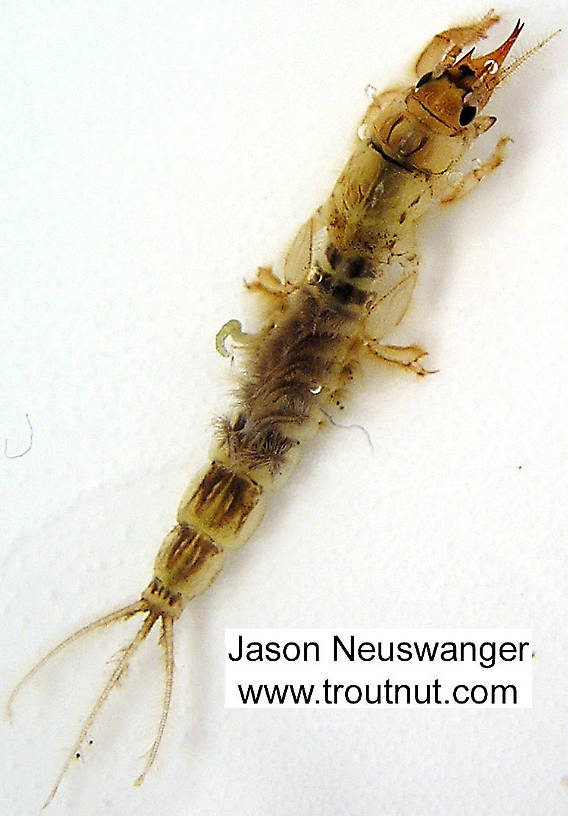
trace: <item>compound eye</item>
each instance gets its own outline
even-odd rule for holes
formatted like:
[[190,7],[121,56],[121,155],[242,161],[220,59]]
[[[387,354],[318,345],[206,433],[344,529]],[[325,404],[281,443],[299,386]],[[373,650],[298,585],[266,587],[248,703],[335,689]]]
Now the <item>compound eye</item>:
[[470,105],[464,105],[460,113],[459,122],[460,126],[464,127],[470,124],[474,119],[477,113],[477,107]]
[[432,72],[428,72],[421,77],[417,83],[415,87],[416,90],[431,80],[433,75]]

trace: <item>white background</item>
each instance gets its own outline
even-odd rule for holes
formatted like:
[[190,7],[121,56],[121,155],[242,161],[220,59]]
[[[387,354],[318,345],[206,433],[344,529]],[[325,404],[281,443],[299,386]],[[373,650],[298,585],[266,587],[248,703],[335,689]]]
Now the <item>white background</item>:
[[[424,344],[440,373],[423,380],[378,365],[365,370],[341,421],[364,424],[373,438],[374,454],[360,430],[325,429],[274,503],[256,536],[176,625],[176,678],[171,716],[157,764],[140,790],[131,786],[154,735],[163,666],[153,637],[100,717],[85,761],[72,768],[49,812],[53,814],[160,813],[413,815],[565,813],[568,806],[566,508],[567,440],[566,32],[516,72],[489,107],[501,120],[476,146],[476,155],[486,155],[502,132],[514,136],[508,161],[467,200],[427,218],[422,231],[423,269],[414,304],[393,341]],[[189,477],[205,460],[212,416],[224,409],[230,368],[214,351],[214,334],[226,319],[254,314],[241,280],[281,255],[295,230],[327,194],[346,158],[372,82],[379,90],[408,76],[411,62],[434,33],[486,10],[475,2],[213,2],[88,2],[22,2],[2,6],[1,156],[2,163],[0,434],[13,454],[27,446],[26,411],[34,427],[33,449],[20,460],[1,457],[2,701],[23,672],[56,640],[94,617],[136,598],[151,577],[152,560]],[[533,710],[507,711],[225,710],[223,691],[224,627],[531,627],[536,648]],[[126,642],[126,624],[69,651],[21,694],[12,729],[1,725],[3,814],[37,813],[109,668],[105,661]],[[518,52],[567,22],[567,4],[558,1],[512,4],[491,43],[502,42],[520,15],[528,22]]]

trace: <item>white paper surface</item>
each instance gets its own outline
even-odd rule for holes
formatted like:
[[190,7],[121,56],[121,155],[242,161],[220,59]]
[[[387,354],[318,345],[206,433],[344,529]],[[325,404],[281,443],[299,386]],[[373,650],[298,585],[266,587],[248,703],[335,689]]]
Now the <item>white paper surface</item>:
[[[500,121],[476,146],[475,155],[485,157],[503,132],[514,137],[508,160],[471,198],[426,219],[422,236],[423,269],[412,310],[392,342],[423,344],[439,373],[423,380],[384,368],[366,370],[341,420],[364,425],[373,439],[374,453],[360,430],[325,429],[274,503],[255,538],[231,560],[210,591],[191,605],[176,626],[176,674],[172,710],[157,764],[140,790],[132,787],[157,723],[163,670],[155,639],[142,651],[100,717],[84,762],[72,768],[49,812],[55,814],[135,813],[261,814],[562,814],[568,805],[567,701],[566,454],[567,357],[565,33],[515,73],[490,106]],[[0,433],[12,455],[27,447],[27,412],[34,428],[33,449],[21,459],[1,458],[2,698],[44,650],[90,619],[136,599],[151,577],[152,561],[186,483],[207,456],[211,417],[223,409],[230,386],[229,366],[214,350],[214,334],[227,319],[255,314],[241,283],[258,265],[277,261],[302,222],[325,197],[346,160],[371,82],[380,90],[407,78],[412,61],[434,33],[486,10],[475,3],[294,2],[87,2],[76,4],[19,2],[2,11],[2,281]],[[225,710],[223,683],[224,628],[269,627],[524,627],[532,629],[536,648],[532,711],[342,711]],[[75,647],[39,675],[16,702],[14,726],[1,725],[3,813],[37,813],[110,666],[105,663],[125,643],[133,627],[124,625]],[[567,23],[566,2],[515,4],[491,41],[500,43],[520,16],[526,20],[520,51]]]

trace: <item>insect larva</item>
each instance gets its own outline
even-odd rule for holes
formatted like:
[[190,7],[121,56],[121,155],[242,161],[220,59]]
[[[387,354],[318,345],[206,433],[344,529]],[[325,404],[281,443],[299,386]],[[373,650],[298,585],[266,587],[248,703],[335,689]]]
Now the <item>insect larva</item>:
[[507,139],[500,139],[491,157],[452,185],[447,175],[476,137],[494,125],[494,117],[480,115],[497,84],[520,62],[504,68],[502,64],[521,30],[519,24],[501,47],[483,57],[463,56],[464,47],[476,41],[497,18],[490,13],[477,26],[451,29],[434,39],[418,60],[418,83],[404,92],[389,92],[374,99],[359,130],[359,141],[330,198],[301,229],[286,257],[283,282],[263,267],[249,286],[269,303],[266,325],[256,336],[249,336],[234,319],[225,325],[216,339],[221,353],[229,336],[243,348],[244,364],[234,414],[220,419],[213,456],[182,498],[177,525],[166,538],[158,554],[153,578],[139,600],[78,631],[57,647],[27,675],[14,693],[59,649],[91,630],[142,613],[146,615],[137,635],[123,655],[80,734],[49,797],[50,802],[73,757],[79,752],[95,717],[135,650],[156,622],[162,626],[167,676],[161,720],[141,781],[154,760],[165,725],[173,676],[173,624],[186,602],[206,588],[217,573],[227,552],[244,543],[260,520],[267,497],[294,462],[301,447],[317,430],[327,407],[339,403],[354,376],[359,357],[368,354],[423,374],[423,351],[417,344],[404,348],[380,343],[405,314],[418,270],[413,228],[435,198],[449,203],[463,195],[502,162]]

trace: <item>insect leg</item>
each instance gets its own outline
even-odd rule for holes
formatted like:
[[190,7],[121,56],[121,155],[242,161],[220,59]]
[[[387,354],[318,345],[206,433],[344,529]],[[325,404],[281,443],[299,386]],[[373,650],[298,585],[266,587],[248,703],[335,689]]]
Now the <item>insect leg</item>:
[[452,63],[464,47],[486,37],[486,31],[501,18],[491,8],[477,23],[448,29],[436,35],[423,51],[417,60],[415,68],[417,77],[421,77],[430,72],[436,73],[437,68],[441,74],[447,62]]
[[440,178],[436,191],[436,196],[439,200],[441,204],[449,204],[460,199],[476,187],[484,178],[495,170],[505,160],[505,148],[507,143],[512,140],[508,137],[502,137],[498,142],[494,150],[486,160],[460,177],[457,183],[449,178]]
[[216,349],[220,355],[228,358],[231,356],[226,347],[225,342],[229,337],[235,342],[242,346],[250,342],[254,335],[249,334],[242,331],[242,325],[240,321],[236,319],[232,319],[225,323],[218,332],[215,339]]
[[277,300],[280,300],[286,297],[296,288],[288,282],[284,283],[274,274],[271,267],[259,267],[255,277],[251,282],[245,281],[245,286],[248,291],[268,296]]
[[435,373],[435,371],[425,369],[420,361],[423,357],[427,355],[427,352],[419,346],[415,345],[404,347],[393,345],[384,345],[374,339],[369,339],[364,342],[365,349],[370,352],[374,357],[389,363],[393,363],[408,370],[412,371],[419,376],[425,376],[426,374]]

